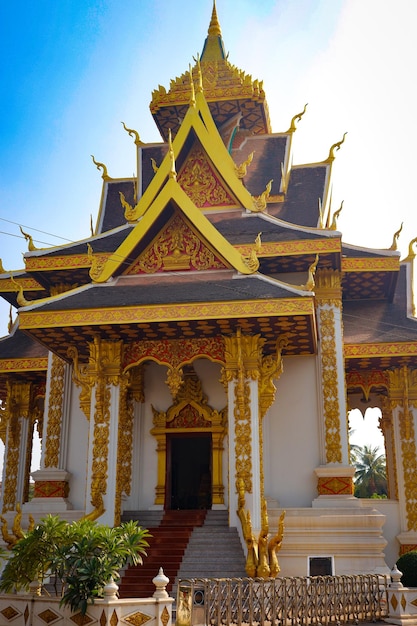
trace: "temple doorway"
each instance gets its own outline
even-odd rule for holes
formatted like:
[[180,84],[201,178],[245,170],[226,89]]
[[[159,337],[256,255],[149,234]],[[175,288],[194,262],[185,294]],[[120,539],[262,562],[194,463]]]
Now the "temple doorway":
[[167,453],[166,508],[171,509],[210,509],[212,502],[212,485],[211,470],[212,448],[212,438],[210,433],[194,434],[180,434],[167,436]]

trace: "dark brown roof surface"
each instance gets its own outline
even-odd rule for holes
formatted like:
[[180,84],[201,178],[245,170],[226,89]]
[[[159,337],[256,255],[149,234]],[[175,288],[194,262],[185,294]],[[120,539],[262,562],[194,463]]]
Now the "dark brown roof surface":
[[[94,253],[114,252],[118,247],[126,238],[130,233],[133,227],[131,224],[126,224],[124,228],[99,235],[88,240],[88,242],[91,246]],[[53,249],[50,251],[45,251],[45,256],[51,257],[58,256],[67,256],[81,254],[86,254],[87,250],[87,241],[85,240],[65,247]]]
[[407,305],[406,266],[402,264],[393,302],[375,301],[351,301],[343,303],[343,318],[345,343],[376,343],[417,341],[417,321],[407,318]]
[[13,334],[0,339],[0,370],[1,368],[1,360],[11,359],[32,358],[38,358],[47,356],[48,352],[46,348],[18,329]]
[[133,180],[121,181],[114,180],[116,181],[108,181],[104,200],[103,213],[99,227],[99,231],[100,233],[108,231],[118,227],[126,223],[126,220],[124,216],[124,209],[121,203],[120,192],[124,194],[126,200],[132,207],[136,204],[134,200],[134,185]]
[[248,137],[241,147],[232,151],[232,158],[239,167],[247,158],[250,153],[254,152],[253,162],[247,167],[247,174],[244,179],[244,183],[250,193],[255,196],[259,196],[265,189],[268,182],[273,179],[271,191],[271,195],[279,194],[281,181],[281,166],[284,162],[286,148],[289,137],[286,135],[271,135],[269,136]]
[[234,279],[232,272],[223,272],[205,273],[193,272],[183,275],[157,275],[142,277],[130,277],[117,282],[98,286],[94,286],[87,290],[81,290],[42,305],[36,310],[66,310],[100,308],[119,306],[153,305],[175,303],[230,301],[240,301],[258,299],[274,299],[304,297],[277,284],[262,279],[259,275]]
[[291,225],[286,226],[268,219],[261,215],[243,215],[239,213],[227,218],[224,214],[220,216],[207,216],[221,234],[233,245],[253,243],[259,232],[262,233],[261,238],[263,242],[271,242],[320,239],[331,237],[339,237],[338,233],[320,230],[316,232],[307,232],[291,227]]
[[394,253],[394,255],[392,251],[386,249],[380,250],[357,247],[342,244],[342,255],[349,258],[378,258],[386,256],[389,257],[395,256],[399,256],[399,253]]
[[328,164],[323,163],[312,166],[299,167],[291,169],[290,179],[286,199],[282,208],[276,216],[285,221],[302,226],[316,227],[319,221],[319,199],[323,201]]

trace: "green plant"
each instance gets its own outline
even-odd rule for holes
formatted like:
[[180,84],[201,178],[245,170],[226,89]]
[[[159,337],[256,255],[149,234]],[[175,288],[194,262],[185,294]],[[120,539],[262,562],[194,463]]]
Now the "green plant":
[[399,571],[402,572],[401,583],[406,587],[417,587],[417,551],[409,551],[402,555],[398,560],[396,564]]
[[15,590],[27,590],[32,580],[38,580],[42,587],[49,576],[55,583],[55,593],[61,590],[61,604],[70,606],[73,611],[78,610],[85,614],[89,602],[103,595],[103,587],[112,579],[116,581],[120,578],[119,570],[129,564],[136,565],[142,563],[142,555],[146,555],[148,531],[138,526],[136,522],[131,521],[113,528],[85,519],[70,524],[54,516],[48,516],[40,521],[38,525],[14,546],[12,553],[4,569],[0,582],[0,590],[8,592]]

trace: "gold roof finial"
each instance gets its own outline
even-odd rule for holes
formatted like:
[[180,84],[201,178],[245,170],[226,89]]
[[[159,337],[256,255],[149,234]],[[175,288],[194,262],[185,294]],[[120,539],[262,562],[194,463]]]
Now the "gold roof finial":
[[250,165],[252,162],[254,154],[253,150],[248,156],[246,160],[238,166],[235,163],[235,171],[238,178],[241,179],[245,177],[247,173],[247,169]]
[[296,129],[296,122],[300,121],[304,114],[305,114],[308,104],[307,102],[304,106],[303,111],[297,114],[292,118],[290,126],[287,132],[288,133],[293,133]]
[[127,128],[124,122],[122,121],[121,123],[126,131],[128,132],[129,136],[133,137],[135,145],[139,146],[142,145],[146,145],[140,139],[140,137],[137,131],[136,130]]
[[107,168],[105,164],[96,161],[94,155],[91,155],[91,157],[98,170],[102,169],[103,170],[102,177],[104,181],[110,180],[110,176],[108,174]]
[[344,143],[347,132],[345,132],[342,139],[331,146],[328,157],[327,156],[326,162],[330,162],[334,161],[335,157],[335,152],[340,149],[341,145]]
[[203,90],[203,83],[201,65],[200,60],[200,56],[198,53],[196,63],[197,67],[198,77],[197,92],[202,94]]
[[208,34],[205,41],[201,57],[201,61],[224,61],[226,58],[220,25],[218,20],[215,1],[214,0],[210,24],[209,23]]
[[39,249],[34,245],[32,236],[29,234],[23,231],[22,227],[20,225],[19,227],[21,232],[24,237],[28,243],[28,250],[30,251],[34,251]]
[[319,219],[319,228],[323,229],[324,227],[324,213],[322,204],[322,200],[319,196],[318,201]]
[[271,190],[273,181],[273,179],[271,179],[267,184],[265,189],[260,196],[256,197],[253,198],[254,202],[254,211],[257,212],[261,212],[265,210],[267,206],[267,201],[270,195]]
[[221,30],[220,25],[218,19],[216,8],[216,4],[215,0],[213,0],[213,7],[212,12],[211,19],[208,31],[208,34],[214,36],[221,36]]
[[26,299],[23,294],[23,286],[18,283],[17,282],[12,275],[10,275],[11,281],[17,288],[16,290],[19,292],[17,295],[16,299],[19,306],[23,307],[28,305],[32,303]]
[[152,156],[151,159],[151,165],[154,173],[156,174],[159,168],[159,167],[156,162],[156,161]]
[[169,174],[169,178],[175,180],[177,179],[177,175],[175,167],[175,157],[173,148],[172,144],[172,140],[171,129],[169,129],[168,143],[169,145],[169,152],[170,162],[171,166]]
[[331,226],[330,225],[330,230],[337,230],[337,220],[342,210],[344,201],[342,200],[341,204],[338,210],[334,213]]
[[408,255],[405,260],[406,261],[411,261],[416,257],[416,253],[413,248],[414,244],[416,244],[417,242],[417,237],[410,241],[408,251]]
[[397,247],[398,239],[403,227],[403,223],[402,221],[400,228],[395,232],[393,237],[393,241],[389,249],[389,250],[396,251],[397,249]]
[[191,91],[190,104],[191,107],[196,107],[195,91],[193,78],[191,64],[189,64],[189,69],[190,87]]
[[0,260],[0,273],[6,273],[6,270],[4,268],[1,257]]
[[301,288],[307,291],[313,291],[315,286],[315,278],[314,278],[318,263],[319,259],[319,255],[317,253],[314,262],[309,266],[308,273],[308,278],[306,284],[302,285],[301,284]]
[[9,314],[8,331],[10,335],[13,325],[12,309],[12,305],[10,305]]

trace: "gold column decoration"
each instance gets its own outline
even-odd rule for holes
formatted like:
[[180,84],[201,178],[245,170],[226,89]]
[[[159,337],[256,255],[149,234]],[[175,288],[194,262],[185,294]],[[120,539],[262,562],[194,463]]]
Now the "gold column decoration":
[[401,443],[402,462],[404,482],[404,496],[407,520],[407,531],[417,531],[417,494],[416,487],[417,465],[417,454],[413,414],[410,410],[410,407],[417,409],[417,370],[410,370],[405,366],[396,370],[388,371],[390,382],[390,403],[391,409],[397,408],[401,409],[398,414],[399,420],[399,428]]
[[91,403],[91,390],[94,385],[94,380],[91,376],[89,371],[88,364],[80,365],[79,361],[78,352],[75,346],[70,346],[67,351],[67,355],[72,359],[73,363],[72,379],[75,385],[81,388],[79,399],[80,404],[80,408],[88,420],[90,419]]
[[250,511],[245,509],[245,488],[243,479],[238,479],[236,485],[238,496],[238,507],[237,514],[241,522],[243,534],[247,547],[247,551],[245,569],[248,576],[254,578],[276,578],[281,569],[278,562],[277,553],[281,548],[284,534],[284,525],[285,511],[282,511],[279,519],[277,532],[268,542],[269,532],[269,524],[266,499],[262,498],[262,515],[261,528],[258,539],[254,536],[252,529]]
[[379,420],[379,426],[384,437],[385,450],[387,473],[388,493],[388,497],[398,499],[398,483],[397,464],[395,442],[395,435],[393,425],[393,414],[389,399],[384,395],[381,400],[382,401],[381,412],[382,416]]
[[65,362],[56,355],[52,355],[52,359],[49,400],[47,430],[46,430],[45,453],[44,464],[45,468],[59,468],[59,455],[61,439],[62,415],[62,411],[64,392],[64,382]]
[[123,494],[130,495],[132,464],[133,423],[133,396],[129,389],[129,374],[124,374],[120,379],[119,412],[118,437],[117,468],[116,490],[115,525],[119,525],[121,517],[121,500]]
[[110,429],[110,406],[111,396],[110,385],[119,385],[120,378],[123,342],[112,342],[102,341],[99,337],[95,337],[93,342],[89,343],[90,355],[88,368],[91,379],[95,381],[95,399],[92,470],[91,479],[91,503],[94,508],[85,518],[95,520],[105,512],[103,497],[107,491],[108,465],[108,452]]
[[342,454],[340,430],[341,429],[340,416],[341,409],[339,399],[339,375],[337,366],[336,351],[335,314],[334,308],[341,309],[341,273],[331,269],[319,269],[316,274],[316,299],[319,322],[321,345],[320,355],[321,361],[325,434],[326,463],[342,463]]
[[6,399],[3,416],[7,425],[7,448],[6,461],[5,482],[3,486],[3,513],[10,510],[14,510],[16,505],[16,499],[17,483],[20,459],[21,421],[22,417],[28,419],[30,413],[31,383],[21,383],[7,381]]
[[250,391],[249,379],[257,380],[260,374],[262,350],[265,340],[258,335],[248,336],[242,334],[239,328],[235,337],[224,337],[225,345],[225,364],[222,377],[223,385],[235,380],[234,391],[235,446],[236,471],[236,481],[243,479],[246,492],[252,493],[252,456],[251,443],[252,439],[251,424]]

